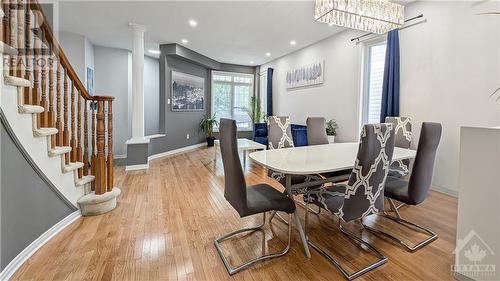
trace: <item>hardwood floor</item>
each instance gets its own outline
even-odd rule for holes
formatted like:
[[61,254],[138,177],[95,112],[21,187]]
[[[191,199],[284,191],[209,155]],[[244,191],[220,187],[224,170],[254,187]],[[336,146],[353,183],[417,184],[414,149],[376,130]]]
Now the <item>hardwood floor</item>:
[[[17,271],[12,280],[249,280],[344,280],[340,272],[311,248],[312,259],[305,259],[297,230],[293,232],[292,247],[286,256],[259,264],[231,277],[227,273],[212,242],[217,237],[246,225],[250,226],[261,222],[262,216],[241,219],[225,200],[223,194],[223,171],[219,156],[215,165],[213,161],[214,149],[203,148],[198,150],[152,161],[148,171],[125,172],[124,167],[115,167],[116,185],[123,189],[116,209],[102,216],[81,218],[48,242]],[[450,269],[452,263],[455,238],[457,199],[432,191],[427,201],[417,207],[402,207],[401,212],[404,217],[435,230],[439,235],[438,240],[413,254],[396,245],[363,231],[363,238],[379,248],[389,259],[388,263],[377,269],[364,275],[356,280],[453,280]],[[242,239],[225,241],[223,245],[233,264],[260,254],[264,251],[278,251],[286,244],[287,226],[275,219],[270,229],[267,223],[265,232],[257,232]],[[332,216],[324,212],[318,217],[312,214],[311,238],[325,246],[334,254],[343,256],[346,263],[353,267],[366,265],[373,257],[348,242],[335,228],[336,222]],[[266,177],[265,170],[247,161],[247,184],[254,184],[265,181],[282,190],[281,186]],[[391,228],[416,241],[420,236],[390,223]],[[386,220],[373,220],[380,228],[389,225]],[[304,209],[297,207],[302,217]],[[353,227],[353,232],[361,233]]]

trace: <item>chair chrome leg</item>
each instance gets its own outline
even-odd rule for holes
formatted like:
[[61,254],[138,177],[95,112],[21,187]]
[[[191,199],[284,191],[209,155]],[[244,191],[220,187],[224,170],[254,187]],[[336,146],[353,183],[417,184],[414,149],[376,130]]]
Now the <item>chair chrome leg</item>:
[[289,251],[291,243],[291,235],[293,222],[292,221],[292,215],[294,214],[289,214],[289,220],[290,222],[288,226],[288,238],[287,245],[282,251],[270,254],[257,257],[243,263],[233,268],[224,254],[220,245],[220,243],[236,235],[241,233],[250,231],[251,232],[259,230],[265,225],[266,219],[265,212],[263,218],[263,222],[259,226],[247,228],[240,229],[227,234],[214,240],[214,244],[229,274],[232,275],[260,261],[273,258],[279,257],[285,255]]
[[389,202],[391,206],[391,210],[395,213],[395,216],[391,216],[385,213],[381,214],[380,215],[406,227],[428,234],[429,236],[428,238],[421,241],[414,245],[410,245],[404,241],[387,232],[368,226],[362,222],[363,227],[367,230],[376,235],[380,236],[384,236],[389,238],[395,241],[405,247],[412,252],[417,250],[429,244],[438,238],[438,236],[436,233],[429,229],[414,223],[406,220],[402,218],[393,200],[388,198]]
[[[299,201],[298,201],[294,199],[294,202],[298,205],[306,209],[308,213],[309,212],[310,212],[316,215],[318,215],[321,213],[321,209],[322,208],[318,207],[318,211],[316,211],[313,209],[309,207],[307,207],[307,204],[303,202]],[[288,223],[280,214],[275,211],[273,211],[269,219],[269,223],[271,223],[271,222],[276,215],[281,221],[287,225],[288,225]]]
[[344,229],[341,224],[339,219],[339,228],[342,234],[345,236],[360,248],[364,250],[361,246],[362,245],[366,247],[378,257],[378,260],[363,268],[355,272],[350,273],[341,265],[339,261],[334,258],[330,255],[318,244],[309,239],[308,232],[308,215],[306,212],[305,221],[305,227],[306,237],[309,245],[330,261],[330,262],[338,268],[346,279],[352,280],[382,265],[388,261],[387,257],[384,256],[381,252],[371,245],[360,238]]

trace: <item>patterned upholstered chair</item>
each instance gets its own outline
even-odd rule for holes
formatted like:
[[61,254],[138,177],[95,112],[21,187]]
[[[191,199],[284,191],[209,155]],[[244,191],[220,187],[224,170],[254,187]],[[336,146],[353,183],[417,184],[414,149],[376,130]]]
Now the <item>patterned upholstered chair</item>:
[[392,158],[394,149],[394,132],[391,124],[369,124],[363,126],[357,158],[353,169],[347,184],[337,184],[308,191],[304,198],[308,205],[312,203],[327,210],[339,218],[338,222],[341,232],[359,247],[363,245],[377,256],[378,260],[361,270],[351,273],[316,243],[309,239],[307,234],[308,218],[308,212],[306,212],[306,236],[310,245],[335,265],[347,279],[351,280],[385,263],[388,259],[375,248],[357,236],[344,229],[342,223],[364,218],[370,215],[384,211],[384,187]]
[[[295,210],[295,205],[292,199],[291,199],[271,186],[266,184],[259,184],[251,186],[247,186],[238,153],[236,132],[237,134],[236,124],[235,120],[227,119],[220,119],[220,145],[224,171],[225,182],[224,197],[238,213],[242,217],[259,214],[263,214],[263,222],[259,226],[240,229],[218,238],[214,242],[215,246],[226,268],[230,275],[234,274],[260,261],[285,255],[288,251],[290,247],[292,223],[291,217]],[[289,214],[289,221],[287,245],[282,251],[270,254],[260,256],[235,267],[231,266],[220,245],[223,241],[245,232],[251,232],[261,230],[265,224],[267,211],[282,211]]]
[[426,198],[431,185],[434,165],[437,150],[440,140],[442,131],[442,127],[440,123],[423,122],[416,156],[411,174],[408,181],[400,178],[392,177],[388,177],[385,185],[385,189],[384,193],[390,204],[391,209],[394,213],[394,217],[384,213],[383,216],[411,229],[427,234],[427,238],[413,245],[411,245],[390,233],[365,225],[365,228],[376,234],[381,234],[399,243],[411,251],[415,251],[437,239],[438,235],[431,230],[406,220],[402,218],[394,201],[395,200],[408,205],[418,205],[423,202]]
[[[408,149],[410,148],[412,139],[412,125],[410,117],[386,117],[386,123],[392,123],[394,127],[395,135],[395,146],[398,147]],[[393,162],[390,167],[389,176],[396,177],[404,177],[409,174],[410,162],[409,158],[402,160],[398,160]]]

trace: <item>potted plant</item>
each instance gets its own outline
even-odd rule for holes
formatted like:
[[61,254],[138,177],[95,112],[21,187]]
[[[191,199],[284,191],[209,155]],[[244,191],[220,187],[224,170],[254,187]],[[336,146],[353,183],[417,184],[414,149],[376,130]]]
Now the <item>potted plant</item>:
[[326,124],[326,131],[328,138],[329,143],[334,143],[336,134],[337,134],[338,125],[336,120],[332,119],[333,120],[329,120]]
[[247,111],[248,114],[254,124],[261,122],[264,118],[265,120],[265,113],[261,111],[260,105],[256,97],[254,96],[253,95],[250,99],[249,107]]
[[215,115],[211,116],[208,114],[203,117],[203,118],[200,123],[200,129],[204,132],[206,136],[207,146],[210,147],[214,146],[214,142],[215,138],[212,134],[213,134],[213,130],[214,126],[218,125]]

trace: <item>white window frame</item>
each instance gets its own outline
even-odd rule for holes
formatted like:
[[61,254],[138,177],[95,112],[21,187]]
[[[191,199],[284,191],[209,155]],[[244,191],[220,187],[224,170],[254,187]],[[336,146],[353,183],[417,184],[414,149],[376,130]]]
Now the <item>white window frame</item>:
[[361,125],[369,123],[368,122],[369,105],[370,73],[371,64],[370,55],[371,47],[387,44],[386,38],[379,38],[367,41],[363,43],[363,67],[362,78],[363,84],[362,88],[361,97],[362,102],[361,105]]
[[[211,111],[212,115],[215,114],[214,109],[214,101],[213,97],[214,95],[214,81],[213,79],[214,75],[239,76],[251,78],[250,91],[250,95],[253,96],[256,94],[254,93],[255,81],[254,74],[243,73],[231,72],[226,72],[222,71],[212,70],[211,73],[211,79],[210,83],[211,91]],[[230,109],[234,109],[234,87],[238,85],[250,85],[246,83],[235,82],[231,82],[217,81],[219,83],[230,84],[232,88],[231,101]],[[248,128],[237,128],[238,131],[245,132],[249,132],[253,131],[253,124]],[[214,132],[219,132],[219,126],[214,126]]]

